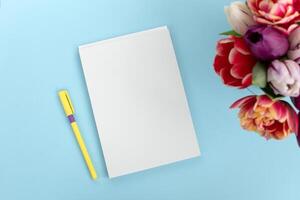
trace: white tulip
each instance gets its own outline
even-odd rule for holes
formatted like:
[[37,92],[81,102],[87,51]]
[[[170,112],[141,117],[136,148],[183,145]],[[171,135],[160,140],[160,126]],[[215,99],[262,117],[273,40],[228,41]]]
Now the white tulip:
[[270,65],[267,72],[267,79],[269,83],[275,94],[279,94],[285,96],[298,97],[300,94],[300,66],[295,61],[289,60],[280,61],[278,60],[274,60]]
[[253,16],[250,10],[246,4],[242,2],[236,1],[237,2],[232,2],[230,5],[225,7],[224,10],[228,21],[234,31],[242,35],[244,35],[246,32],[249,26],[255,25],[256,24],[253,18]]

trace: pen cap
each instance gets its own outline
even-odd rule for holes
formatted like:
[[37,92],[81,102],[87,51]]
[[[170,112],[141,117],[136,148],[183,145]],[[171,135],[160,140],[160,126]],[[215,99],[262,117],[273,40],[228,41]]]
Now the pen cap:
[[75,111],[68,93],[67,90],[60,90],[58,93],[60,100],[65,112],[66,116],[73,115]]

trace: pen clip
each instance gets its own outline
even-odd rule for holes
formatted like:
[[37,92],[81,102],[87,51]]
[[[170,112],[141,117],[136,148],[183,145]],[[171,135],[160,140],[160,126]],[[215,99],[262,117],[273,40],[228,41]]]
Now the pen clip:
[[69,95],[67,91],[68,90],[63,90],[59,91],[59,96],[64,109],[67,116],[72,115],[75,113],[74,107],[73,106]]
[[65,92],[65,96],[67,100],[69,107],[72,112],[73,115],[75,111],[74,112],[74,107],[73,106],[70,98],[68,92]]

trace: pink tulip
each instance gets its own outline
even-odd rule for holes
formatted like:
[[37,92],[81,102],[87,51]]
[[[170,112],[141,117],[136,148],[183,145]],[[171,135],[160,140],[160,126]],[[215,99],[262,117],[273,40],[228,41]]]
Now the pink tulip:
[[287,53],[289,59],[293,60],[299,64],[300,64],[300,27],[299,27],[293,31],[289,36],[289,41],[290,45],[289,49],[288,54]]
[[246,130],[250,131],[254,131],[258,133],[267,139],[273,138],[276,139],[284,139],[293,132],[297,133],[298,128],[298,124],[297,115],[293,108],[286,102],[280,100],[276,100],[272,99],[266,95],[258,96],[252,95],[240,99],[231,105],[231,108],[240,108],[239,115],[241,126]]
[[299,0],[247,0],[247,3],[254,16],[254,20],[258,23],[262,24],[271,25],[287,34],[297,27],[298,27],[297,22],[299,22]]

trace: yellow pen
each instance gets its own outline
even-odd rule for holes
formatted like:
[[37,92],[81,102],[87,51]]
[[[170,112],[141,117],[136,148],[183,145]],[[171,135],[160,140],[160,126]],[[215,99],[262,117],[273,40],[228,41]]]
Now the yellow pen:
[[87,166],[91,175],[92,179],[96,180],[97,178],[97,174],[92,162],[85,144],[80,132],[79,128],[77,124],[73,115],[74,113],[74,108],[72,104],[71,100],[67,91],[68,90],[60,90],[58,94],[62,105],[64,109],[66,116],[67,116],[73,131],[78,143]]

